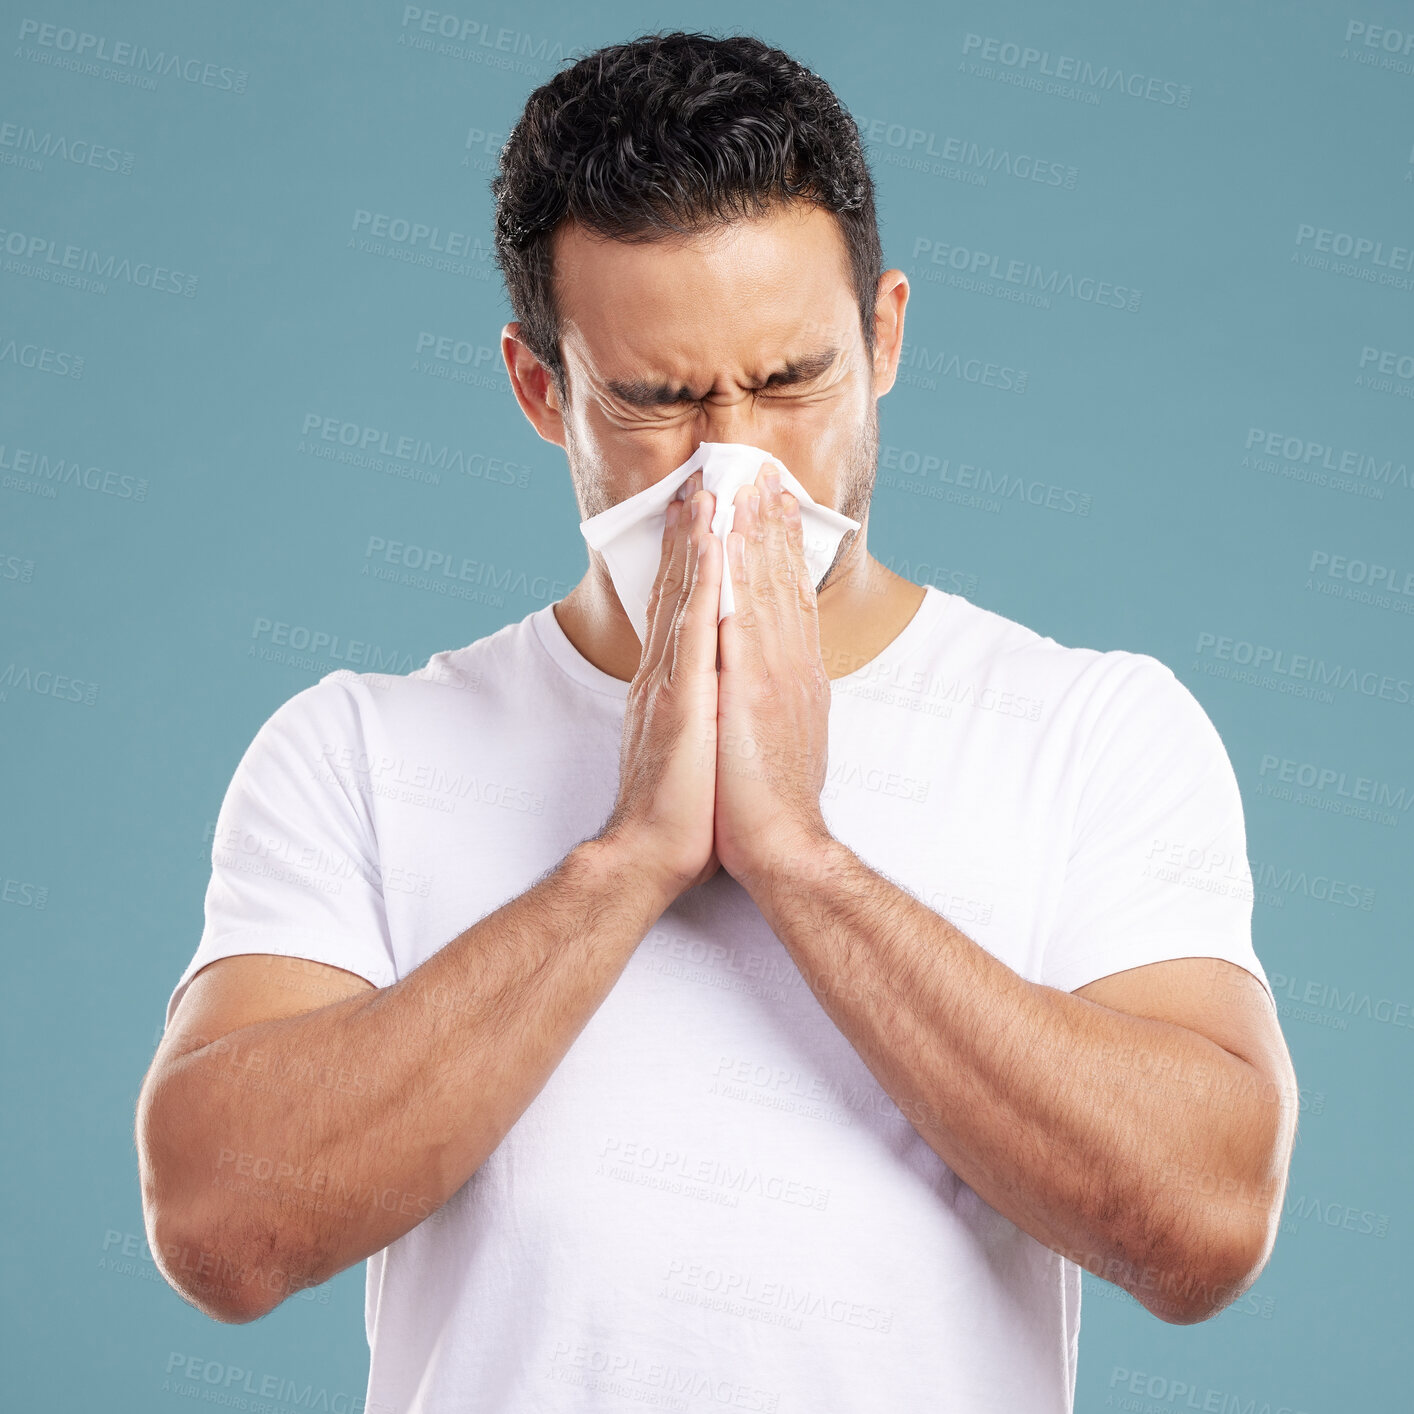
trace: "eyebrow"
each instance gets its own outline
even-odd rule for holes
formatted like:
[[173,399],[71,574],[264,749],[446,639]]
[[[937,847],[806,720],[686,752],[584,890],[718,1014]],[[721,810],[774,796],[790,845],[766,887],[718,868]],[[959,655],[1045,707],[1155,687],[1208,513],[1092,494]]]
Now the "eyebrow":
[[[626,403],[639,407],[653,407],[702,401],[708,394],[698,395],[681,386],[675,389],[669,384],[648,379],[606,380],[606,386],[611,393]],[[772,373],[752,391],[774,386],[785,386],[809,381],[821,375],[837,360],[840,350],[833,348],[787,360],[784,368]]]

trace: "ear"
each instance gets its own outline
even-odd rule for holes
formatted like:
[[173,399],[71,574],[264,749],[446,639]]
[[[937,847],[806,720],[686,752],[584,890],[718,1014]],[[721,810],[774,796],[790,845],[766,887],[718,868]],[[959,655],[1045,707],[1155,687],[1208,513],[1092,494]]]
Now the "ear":
[[889,269],[880,276],[875,312],[875,347],[873,364],[874,394],[877,398],[887,393],[894,384],[902,349],[905,309],[909,292],[908,277],[899,269]]
[[515,320],[504,325],[501,336],[501,349],[515,397],[522,411],[541,438],[563,448],[566,444],[563,412],[553,379],[549,372],[520,337],[521,325]]

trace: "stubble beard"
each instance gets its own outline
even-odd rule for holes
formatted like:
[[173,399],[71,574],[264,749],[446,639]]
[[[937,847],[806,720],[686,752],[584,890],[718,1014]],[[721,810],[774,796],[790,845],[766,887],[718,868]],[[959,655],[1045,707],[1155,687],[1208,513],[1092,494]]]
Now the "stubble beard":
[[[875,483],[878,449],[878,426],[877,399],[871,397],[864,417],[851,448],[839,497],[838,511],[863,526],[867,515]],[[848,555],[860,532],[847,530],[841,540],[830,566],[816,586],[817,594],[836,578],[842,563]]]

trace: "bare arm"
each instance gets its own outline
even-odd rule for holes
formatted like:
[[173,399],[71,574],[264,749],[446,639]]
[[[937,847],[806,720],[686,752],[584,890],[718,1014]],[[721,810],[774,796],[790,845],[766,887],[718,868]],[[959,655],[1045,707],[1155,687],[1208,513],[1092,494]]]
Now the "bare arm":
[[[637,945],[674,897],[717,871],[712,849],[718,561],[703,492],[702,535],[690,536],[688,518],[669,518],[641,663],[626,708],[618,800],[608,823],[526,891],[472,926],[397,983],[381,990],[334,967],[268,956],[223,958],[194,977],[141,1089],[135,1132],[149,1241],[169,1281],[202,1311],[227,1322],[254,1320],[298,1288],[323,1281],[388,1245],[436,1210],[474,1173],[530,1104],[607,994]],[[298,971],[311,988],[297,1000],[283,987]],[[699,568],[696,545],[704,536],[708,547]]]
[[[1073,994],[1028,981],[832,838],[821,837],[812,854],[751,882],[749,890],[830,1016],[924,1140],[986,1202],[1038,1241],[1127,1290],[1159,1319],[1182,1325],[1208,1319],[1251,1285],[1275,1242],[1297,1121],[1297,1086],[1273,1007],[1255,977],[1222,960],[1188,958],[1134,970],[1127,989],[1112,977]],[[1164,1008],[1239,1045],[1252,1061],[1198,1031],[1154,1015]],[[1136,1015],[1083,995],[1142,998]]]
[[[386,1246],[435,1211],[477,1170],[540,1090],[610,989],[637,945],[670,900],[608,840],[578,844],[549,875],[454,939],[399,982],[307,1010],[239,1027],[212,1040],[195,979],[150,1070],[137,1108],[140,1170],[152,1248],[170,1280],[194,1305],[221,1320],[248,1320],[264,1314],[294,1289],[320,1282]],[[263,971],[262,1005],[274,1011],[272,991],[296,960],[265,956],[223,959],[202,973],[241,966],[246,990]],[[217,1007],[232,1005],[230,981]]]

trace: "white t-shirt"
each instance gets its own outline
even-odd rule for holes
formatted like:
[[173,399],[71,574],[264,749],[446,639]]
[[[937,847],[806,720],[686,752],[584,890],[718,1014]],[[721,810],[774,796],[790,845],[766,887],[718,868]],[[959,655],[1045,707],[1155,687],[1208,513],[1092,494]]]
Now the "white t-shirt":
[[[367,1262],[370,1414],[626,1410],[956,1410],[1056,1414],[1074,1407],[1081,1272],[982,1201],[920,1138],[827,1015],[741,885],[722,873],[666,910],[541,1092],[478,1172],[439,1210]],[[1067,991],[1119,970],[1190,955],[1227,958],[1270,985],[1250,943],[1252,894],[1239,789],[1219,736],[1193,695],[1152,656],[1069,648],[930,585],[916,615],[879,657],[833,686],[824,818],[837,839],[1024,977]],[[626,688],[579,655],[547,606],[406,676],[336,670],[285,702],[261,728],[239,764],[219,814],[202,941],[171,996],[168,1020],[190,976],[215,958],[257,951],[318,959],[386,987],[542,875],[603,824],[615,799]]]

